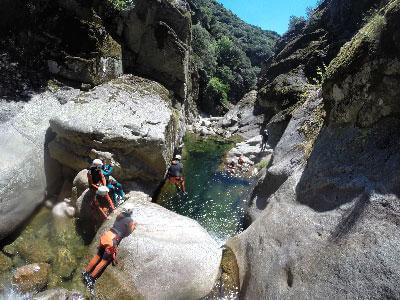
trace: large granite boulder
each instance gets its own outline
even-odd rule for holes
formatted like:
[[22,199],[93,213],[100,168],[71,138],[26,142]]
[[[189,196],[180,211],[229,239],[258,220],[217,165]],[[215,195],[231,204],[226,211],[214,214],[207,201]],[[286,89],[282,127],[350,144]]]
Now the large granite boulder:
[[32,97],[29,102],[19,106],[18,110],[11,113],[9,119],[0,124],[0,149],[2,160],[2,171],[0,175],[0,212],[1,216],[0,223],[0,240],[13,232],[34,210],[44,200],[46,189],[48,195],[54,194],[62,184],[61,175],[57,170],[58,166],[57,162],[50,158],[47,148],[47,144],[54,137],[48,129],[49,118],[57,113],[61,105],[51,93],[46,92]]
[[291,134],[296,137],[303,125],[292,120],[277,147],[271,172],[284,175],[281,182],[271,187],[268,180],[264,180],[254,192],[265,201],[257,219],[241,234],[227,242],[238,259],[242,299],[364,299],[396,299],[400,297],[400,269],[397,262],[400,257],[400,238],[398,231],[400,220],[399,181],[400,157],[398,103],[393,100],[399,97],[399,35],[400,1],[392,0],[375,14],[354,38],[345,45],[329,67],[323,87],[323,102],[328,110],[325,125],[309,149],[309,155],[299,160],[298,150],[300,146],[296,138],[285,138]]
[[[128,204],[134,207],[133,219],[138,223],[137,228],[132,235],[122,240],[119,247],[118,258],[119,264],[115,267],[109,266],[97,282],[96,291],[99,297],[103,299],[117,298],[126,299],[199,299],[210,293],[219,275],[222,251],[216,241],[195,221],[172,212],[156,204],[149,202],[146,194],[139,192],[131,192],[128,199],[122,207]],[[110,220],[105,223],[98,232],[91,248],[94,253],[98,244],[98,238],[102,233],[110,228],[115,220]]]
[[51,128],[57,135],[55,140],[49,145],[51,156],[64,165],[76,171],[86,168],[91,160],[92,153],[96,151],[107,151],[112,153],[114,164],[114,175],[121,180],[136,180],[157,183],[162,179],[173,153],[174,148],[182,136],[180,124],[180,113],[172,107],[172,100],[167,90],[158,83],[138,77],[128,75],[99,86],[87,93],[82,93],[76,98],[62,106],[60,115],[50,121]]

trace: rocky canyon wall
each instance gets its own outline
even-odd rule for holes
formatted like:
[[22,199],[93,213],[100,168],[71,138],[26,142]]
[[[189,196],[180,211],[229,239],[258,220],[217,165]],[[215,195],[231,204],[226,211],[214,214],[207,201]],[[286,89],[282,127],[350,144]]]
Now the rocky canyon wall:
[[[307,90],[305,100],[298,102],[289,114],[291,119],[280,141],[275,148],[272,161],[267,170],[267,175],[254,191],[249,210],[253,223],[241,234],[227,242],[237,256],[241,277],[241,297],[245,299],[321,299],[338,298],[345,299],[366,298],[370,299],[399,298],[400,269],[397,262],[400,256],[400,242],[398,233],[400,221],[399,190],[400,143],[398,104],[400,79],[399,51],[400,1],[384,1],[381,8],[377,9],[354,36],[338,51],[324,73],[322,89],[314,93]],[[326,1],[320,8],[331,16],[341,5],[334,6],[338,1]],[[272,97],[270,107],[276,107],[276,99]],[[343,5],[351,6],[350,1],[339,1]],[[272,88],[279,95],[279,90],[267,84],[267,90]],[[261,99],[268,105],[268,97]],[[304,89],[304,82],[300,82],[299,87]],[[286,77],[285,71],[277,76]]]

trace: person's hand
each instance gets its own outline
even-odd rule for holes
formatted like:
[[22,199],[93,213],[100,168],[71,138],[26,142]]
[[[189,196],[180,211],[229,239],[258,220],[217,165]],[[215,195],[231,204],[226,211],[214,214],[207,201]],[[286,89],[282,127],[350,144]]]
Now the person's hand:
[[108,216],[107,215],[106,220],[111,220],[111,218],[112,217]]

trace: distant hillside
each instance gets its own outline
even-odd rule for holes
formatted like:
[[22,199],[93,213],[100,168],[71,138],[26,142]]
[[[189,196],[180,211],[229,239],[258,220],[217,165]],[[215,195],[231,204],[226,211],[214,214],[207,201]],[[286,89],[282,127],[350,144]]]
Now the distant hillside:
[[193,47],[196,63],[200,71],[200,103],[203,110],[214,114],[222,113],[230,102],[235,103],[247,92],[255,86],[258,72],[263,61],[272,56],[274,47],[279,36],[276,32],[266,31],[246,23],[214,0],[188,0],[193,12]]

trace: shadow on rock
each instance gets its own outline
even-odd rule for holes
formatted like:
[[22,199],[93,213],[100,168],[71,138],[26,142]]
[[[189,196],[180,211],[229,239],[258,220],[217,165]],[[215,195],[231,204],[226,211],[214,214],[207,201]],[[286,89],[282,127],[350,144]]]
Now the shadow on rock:
[[399,140],[400,136],[398,120],[388,118],[381,121],[370,129],[346,128],[328,128],[324,130],[318,139],[299,183],[296,189],[297,201],[308,206],[317,211],[321,212],[333,210],[356,199],[353,217],[349,217],[350,221],[368,200],[367,195],[373,191],[379,194],[391,194],[400,195],[399,183],[400,177],[397,171],[400,167]]

